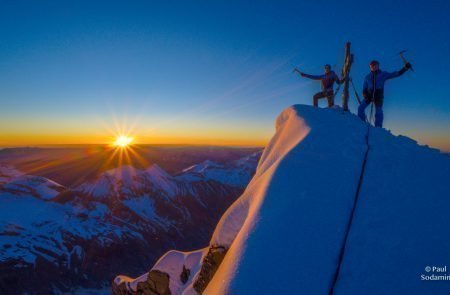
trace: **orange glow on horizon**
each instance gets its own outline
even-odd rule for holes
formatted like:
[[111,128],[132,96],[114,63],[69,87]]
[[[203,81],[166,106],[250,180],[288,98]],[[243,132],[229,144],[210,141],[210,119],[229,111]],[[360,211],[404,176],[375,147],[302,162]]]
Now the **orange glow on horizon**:
[[139,145],[196,145],[258,147],[266,145],[274,130],[256,124],[250,125],[245,129],[236,127],[240,124],[230,123],[229,125],[201,124],[195,120],[183,120],[179,119],[172,122],[170,117],[166,118],[170,123],[165,123],[164,118],[153,118],[154,122],[147,122],[137,114],[131,119],[125,115],[121,118],[113,114],[108,121],[101,118],[88,118],[79,123],[70,121],[37,123],[28,121],[19,125],[11,121],[8,126],[0,126],[0,147],[46,146],[57,145],[103,145],[111,147],[123,146],[127,144],[116,142],[120,136],[133,138],[131,144],[135,147]]
[[[105,132],[111,135],[87,134],[44,134],[40,135],[36,134],[0,134],[0,148],[13,147],[40,146],[65,145],[101,145],[113,147],[119,146],[114,144],[122,133],[125,137],[132,137],[125,134],[137,134],[132,139],[131,146],[148,145],[199,145],[222,146],[257,147],[265,147],[274,131],[270,130],[265,134],[261,133],[255,134],[247,134],[240,133],[219,135],[220,133],[213,135],[200,133],[195,136],[184,135],[179,134],[163,136],[159,134],[151,134],[154,136],[127,132],[121,133],[117,132]],[[414,138],[418,139],[419,144],[426,144],[440,149],[445,152],[450,152],[450,138],[431,135],[415,134],[409,134]]]
[[[233,137],[227,134],[222,137],[196,136],[197,137],[183,136],[134,136],[130,145],[165,145],[200,145],[223,146],[251,146],[260,147],[265,146],[270,138],[269,136],[245,136],[238,134]],[[114,144],[120,136],[117,132],[114,136],[112,131],[110,136],[104,135],[77,135],[72,136],[55,134],[56,135],[42,135],[30,134],[6,135],[0,134],[0,147],[40,146],[59,145],[95,145],[118,146]],[[125,137],[131,137],[127,135]]]

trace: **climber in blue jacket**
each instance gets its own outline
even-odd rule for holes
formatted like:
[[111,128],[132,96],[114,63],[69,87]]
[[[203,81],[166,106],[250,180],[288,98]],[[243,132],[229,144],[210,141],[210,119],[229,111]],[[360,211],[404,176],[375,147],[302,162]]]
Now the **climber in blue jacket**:
[[384,83],[388,80],[400,76],[404,73],[411,68],[411,64],[407,62],[401,70],[393,72],[387,72],[379,70],[379,61],[374,60],[369,63],[371,72],[365,77],[363,88],[363,95],[364,99],[358,108],[358,116],[364,121],[366,121],[366,117],[365,110],[373,101],[375,105],[375,127],[382,127],[383,121],[383,112],[382,108],[384,96]]
[[327,63],[324,67],[324,75],[312,75],[306,74],[302,72],[295,68],[294,71],[298,73],[303,77],[315,80],[321,80],[321,85],[322,91],[316,93],[313,97],[313,105],[318,108],[318,100],[326,97],[328,101],[328,107],[334,107],[334,93],[333,86],[335,82],[339,84],[343,83],[345,79],[339,79],[335,72],[331,70],[331,66]]

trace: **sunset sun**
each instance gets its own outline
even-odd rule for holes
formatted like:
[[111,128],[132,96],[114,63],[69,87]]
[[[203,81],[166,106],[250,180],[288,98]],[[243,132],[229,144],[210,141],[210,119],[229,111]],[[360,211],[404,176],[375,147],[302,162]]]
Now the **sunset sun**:
[[128,136],[120,135],[122,136],[118,136],[114,142],[113,145],[117,147],[125,147],[130,146],[133,140],[133,138]]

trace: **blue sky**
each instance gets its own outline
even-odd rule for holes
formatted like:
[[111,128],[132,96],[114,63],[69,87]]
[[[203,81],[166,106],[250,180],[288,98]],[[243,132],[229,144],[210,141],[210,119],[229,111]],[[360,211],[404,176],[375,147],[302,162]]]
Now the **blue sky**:
[[[46,143],[94,142],[112,130],[132,128],[142,142],[177,142],[240,144],[263,143],[272,136],[274,120],[282,109],[296,103],[310,104],[312,95],[321,88],[317,82],[299,78],[290,72],[294,66],[311,74],[322,73],[324,63],[332,64],[339,72],[342,65],[344,43],[351,40],[355,61],[351,75],[360,92],[370,59],[378,59],[383,70],[393,71],[403,67],[397,52],[405,48],[415,70],[387,83],[385,95],[385,127],[396,133],[411,136],[419,141],[450,151],[450,80],[448,72],[450,65],[450,42],[449,1],[340,1],[311,3],[312,1],[279,2],[249,1],[204,2],[102,1],[0,1],[0,145]],[[353,96],[349,106],[354,113],[357,105]]]

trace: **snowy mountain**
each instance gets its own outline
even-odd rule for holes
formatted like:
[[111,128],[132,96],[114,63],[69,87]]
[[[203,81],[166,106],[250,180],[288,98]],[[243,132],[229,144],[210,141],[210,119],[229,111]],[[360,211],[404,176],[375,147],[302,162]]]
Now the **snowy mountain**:
[[200,294],[450,294],[450,270],[446,267],[450,260],[450,181],[450,157],[426,146],[420,146],[410,138],[393,135],[384,129],[371,127],[352,114],[344,113],[339,109],[321,109],[297,105],[283,111],[276,121],[276,133],[262,154],[255,174],[244,192],[222,216],[212,236],[209,247],[190,252],[171,251],[162,256],[149,272],[135,279],[124,276],[117,276],[112,285],[115,294]]
[[[163,253],[172,247],[202,247],[206,245],[216,223],[225,210],[242,192],[255,170],[260,152],[226,166],[210,163],[217,167],[210,177],[210,171],[203,171],[200,177],[191,177],[191,173],[182,172],[173,177],[155,164],[144,170],[126,166],[107,171],[91,182],[72,188],[68,188],[43,177],[25,175],[10,166],[0,166],[0,294],[19,294],[23,292],[45,294],[69,291],[74,293],[77,288],[105,288],[118,271],[136,274],[142,272]],[[245,181],[230,183],[229,179],[235,179],[242,176]],[[193,170],[202,170],[193,165]]]
[[180,176],[184,179],[193,181],[206,180],[214,180],[234,186],[244,186],[249,183],[259,160],[260,153],[256,153],[241,159],[237,160],[225,165],[215,163],[208,160],[200,164],[192,166],[184,170]]

